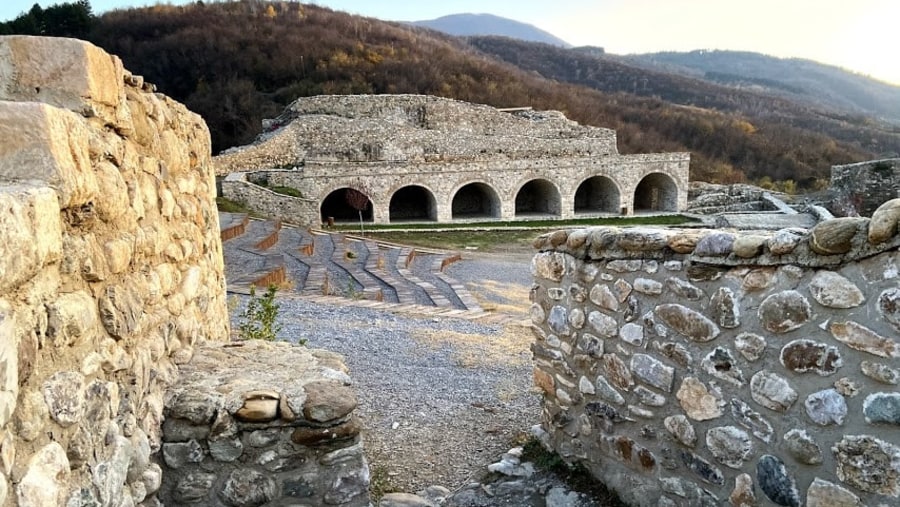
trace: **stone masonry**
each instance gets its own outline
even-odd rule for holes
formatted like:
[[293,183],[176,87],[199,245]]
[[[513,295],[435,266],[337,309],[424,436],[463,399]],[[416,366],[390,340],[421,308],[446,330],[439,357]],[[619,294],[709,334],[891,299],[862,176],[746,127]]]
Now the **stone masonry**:
[[888,200],[900,197],[900,159],[891,159],[877,160],[845,165],[833,166],[831,170],[831,191],[833,195],[830,207],[837,213],[847,216],[871,216],[872,212],[882,203]]
[[[334,354],[286,345],[231,343],[225,296],[225,279],[208,130],[203,120],[124,69],[120,60],[85,42],[72,39],[13,36],[0,38],[0,467],[0,506],[160,506],[160,498],[172,505],[261,505],[260,498],[292,497],[293,505],[367,505],[368,473],[351,413],[355,405],[345,368]],[[197,493],[208,480],[210,497]],[[197,480],[185,484],[183,472]]]
[[793,228],[759,233],[750,231],[592,228],[546,234],[535,241],[531,318],[534,325],[535,384],[543,391],[542,431],[545,442],[570,462],[580,462],[630,504],[642,506],[884,506],[900,504],[900,258],[898,228],[900,198],[879,206],[871,218],[838,218],[821,222],[809,230]]
[[167,505],[190,504],[240,506],[274,505],[363,507],[368,505],[369,474],[359,434],[361,425],[353,415],[356,399],[346,368],[337,354],[295,346],[285,342],[248,341],[236,343],[205,343],[191,363],[181,368],[182,379],[167,393],[162,451],[164,480],[158,497]]
[[[265,124],[267,130],[254,144],[225,152],[214,160],[220,175],[251,171],[253,178],[227,178],[222,185],[223,195],[256,208],[260,193],[241,190],[257,180],[267,180],[268,184],[294,188],[304,195],[289,213],[275,211],[274,217],[293,223],[315,224],[330,216],[351,221],[358,215],[343,202],[346,188],[364,189],[370,200],[365,219],[380,223],[415,220],[444,222],[475,219],[511,219],[537,216],[564,219],[580,216],[629,213],[644,210],[678,211],[686,207],[689,157],[687,153],[618,155],[614,130],[578,125],[558,112],[523,110],[510,111],[431,96],[407,95],[375,95],[371,96],[322,96],[297,99],[281,116]],[[262,195],[264,208],[272,201]]]

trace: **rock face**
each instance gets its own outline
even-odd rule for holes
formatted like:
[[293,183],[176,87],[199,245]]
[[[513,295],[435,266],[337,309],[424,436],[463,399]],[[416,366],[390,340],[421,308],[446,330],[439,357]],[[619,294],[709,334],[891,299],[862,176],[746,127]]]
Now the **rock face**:
[[[552,255],[564,269],[556,279],[538,278],[532,293],[536,312],[594,313],[593,324],[571,329],[568,336],[553,332],[550,322],[537,322],[536,379],[553,382],[553,390],[543,397],[543,423],[549,444],[570,460],[578,461],[633,506],[756,505],[895,505],[900,500],[900,399],[895,386],[900,382],[900,273],[898,255],[900,245],[893,203],[883,209],[875,233],[864,219],[840,220],[809,231],[792,228],[763,235],[701,230],[654,232],[642,228],[628,231],[624,248],[618,248],[618,229],[602,227],[567,233],[586,240],[573,249],[545,234],[534,242],[542,257]],[[596,283],[592,298],[553,298],[585,282],[578,274],[590,272]],[[636,251],[634,245],[657,244],[666,237],[666,247]]]
[[[161,471],[150,455],[160,449],[164,394],[178,375],[174,357],[189,359],[199,340],[226,340],[229,334],[214,179],[207,128],[200,118],[124,70],[121,61],[90,44],[72,39],[13,36],[0,38],[0,342],[0,436],[0,505],[155,505]],[[197,456],[188,445],[169,456],[188,463]],[[195,488],[186,482],[181,495],[190,499]]]
[[[612,130],[580,125],[553,111],[507,111],[435,96],[378,94],[304,97],[289,105],[279,117],[268,122],[266,130],[253,144],[221,153],[215,160],[220,175],[228,175],[221,186],[224,195],[268,216],[312,225],[331,215],[343,220],[351,207],[335,205],[330,198],[364,178],[371,194],[371,221],[381,223],[412,218],[449,222],[464,216],[511,219],[520,213],[537,212],[565,219],[574,218],[577,213],[630,213],[642,209],[683,210],[687,205],[689,153],[619,155],[616,145],[616,134]],[[614,247],[635,252],[659,251],[667,245],[668,235],[663,231],[620,236]],[[251,182],[255,179],[300,190],[304,198],[285,198]]]

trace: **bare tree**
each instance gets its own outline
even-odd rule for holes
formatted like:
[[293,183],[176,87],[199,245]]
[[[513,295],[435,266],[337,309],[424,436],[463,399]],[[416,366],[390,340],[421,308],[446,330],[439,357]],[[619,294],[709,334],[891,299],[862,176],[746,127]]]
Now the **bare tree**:
[[347,188],[345,192],[345,200],[349,206],[358,211],[361,234],[364,235],[363,222],[363,213],[367,208],[370,200],[368,196],[370,191],[366,185],[360,181]]

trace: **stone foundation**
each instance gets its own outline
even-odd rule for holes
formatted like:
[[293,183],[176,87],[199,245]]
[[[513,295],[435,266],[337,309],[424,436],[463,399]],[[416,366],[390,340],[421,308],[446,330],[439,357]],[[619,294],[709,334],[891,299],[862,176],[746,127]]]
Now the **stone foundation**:
[[280,342],[249,341],[225,344],[205,344],[197,350],[192,361],[180,368],[181,380],[167,395],[161,461],[163,480],[159,498],[167,505],[287,505],[363,507],[369,504],[368,490],[369,474],[359,434],[360,424],[353,416],[356,400],[346,369],[339,355]]
[[568,461],[580,462],[630,504],[643,506],[754,505],[812,506],[895,505],[900,501],[900,346],[900,254],[897,233],[900,199],[884,203],[870,219],[846,218],[823,221],[810,230],[790,229],[761,233],[747,232],[596,228],[550,233],[537,239],[531,314],[534,325],[535,384],[544,392],[542,419],[545,442]]

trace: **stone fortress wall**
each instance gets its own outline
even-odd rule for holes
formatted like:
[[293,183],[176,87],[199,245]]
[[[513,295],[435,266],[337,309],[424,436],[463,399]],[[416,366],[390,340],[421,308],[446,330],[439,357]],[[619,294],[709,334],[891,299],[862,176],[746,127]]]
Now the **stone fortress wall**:
[[223,266],[208,129],[200,117],[165,97],[152,93],[152,87],[124,70],[120,60],[87,43],[71,39],[14,36],[0,38],[0,250],[0,373],[0,424],[1,432],[0,505],[38,506],[71,505],[134,505],[154,496],[162,480],[160,466],[151,460],[151,452],[160,448],[165,389],[178,379],[177,364],[189,362],[198,341],[228,339],[229,328],[225,300]]
[[839,218],[821,222],[808,230],[795,228],[759,233],[750,231],[589,228],[548,234],[536,239],[531,315],[534,326],[535,383],[543,390],[542,427],[545,442],[570,462],[580,462],[630,504],[643,506],[762,505],[803,506],[886,506],[900,503],[900,279],[899,199],[886,202],[870,218]]
[[411,220],[444,222],[472,219],[510,219],[539,216],[566,219],[581,215],[618,214],[646,210],[678,211],[686,207],[689,158],[687,153],[623,155],[617,153],[615,131],[579,125],[557,112],[538,112],[527,109],[508,111],[436,97],[412,95],[379,95],[375,96],[322,96],[297,99],[281,116],[265,124],[269,130],[255,143],[215,157],[218,174],[251,172],[250,177],[228,178],[223,182],[223,196],[265,209],[272,199],[246,188],[256,179],[302,191],[303,199],[291,208],[314,209],[309,215],[275,214],[278,219],[305,224],[317,223],[329,216],[352,221],[357,215],[342,201],[345,188],[365,188],[371,200],[366,218],[376,223]]
[[356,403],[345,368],[337,355],[285,344],[230,342],[223,261],[208,129],[202,119],[124,69],[120,60],[87,43],[72,39],[12,36],[0,38],[0,471],[0,505],[26,507],[116,505],[259,505],[263,503],[357,506],[368,505],[368,471],[352,412]]

